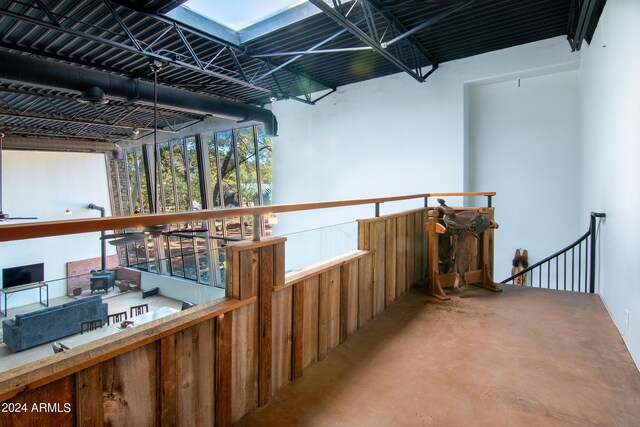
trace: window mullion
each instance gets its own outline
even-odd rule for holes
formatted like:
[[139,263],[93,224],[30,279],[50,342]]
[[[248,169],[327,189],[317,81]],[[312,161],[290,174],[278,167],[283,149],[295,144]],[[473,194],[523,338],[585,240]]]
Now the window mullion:
[[174,158],[173,149],[174,144],[170,142],[168,146],[169,146],[169,158],[172,184],[173,188],[173,196],[174,200],[175,212],[180,211],[176,177],[175,166],[175,162]]
[[[234,128],[231,133],[232,135],[232,151],[234,156],[235,164],[236,181],[237,193],[237,199],[239,207],[243,207],[243,202],[242,198],[239,165],[238,151],[237,146],[236,130]],[[244,217],[240,215],[240,227],[241,239],[245,239]]]
[[135,167],[137,184],[139,195],[139,200],[140,204],[139,208],[139,212],[142,213],[144,212],[144,205],[142,193],[142,183],[140,165],[140,151],[138,147],[134,149]]
[[185,178],[187,185],[187,195],[188,205],[185,210],[189,211],[193,210],[193,200],[191,188],[190,167],[189,153],[188,149],[187,138],[183,138],[183,158],[185,169]]
[[[258,136],[258,126],[253,124],[253,141],[256,169],[256,173],[258,193],[258,203],[261,207],[264,203],[263,202],[262,181],[259,157]],[[261,235],[266,235],[266,231],[264,221],[261,221],[260,225],[259,223]],[[254,227],[258,226],[255,223]]]
[[[154,194],[157,189],[162,208],[161,211],[166,213],[166,201],[164,191],[163,177],[161,161],[160,152],[160,145],[158,144],[155,148],[155,164],[154,166],[157,170],[158,181],[156,185],[158,186],[154,188]],[[159,208],[157,212],[161,212]]]
[[149,213],[159,212],[157,204],[155,189],[155,175],[153,172],[153,167],[150,154],[151,150],[149,146],[145,144],[142,148],[143,159],[144,165],[144,171],[147,177],[146,182],[146,189],[149,202]]
[[[222,208],[226,207],[225,205],[223,188],[222,183],[222,171],[220,161],[218,137],[217,131],[214,135],[214,142],[216,162],[217,173],[218,193],[218,202]],[[227,237],[227,232],[226,228],[227,220],[222,218],[222,229],[223,237]]]

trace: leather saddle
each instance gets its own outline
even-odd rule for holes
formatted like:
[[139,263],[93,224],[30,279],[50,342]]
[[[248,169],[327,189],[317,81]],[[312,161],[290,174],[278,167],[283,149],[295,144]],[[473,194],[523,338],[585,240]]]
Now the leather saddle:
[[447,230],[453,234],[458,234],[463,232],[480,233],[488,229],[491,223],[487,216],[476,211],[465,211],[456,213],[454,209],[446,205],[445,200],[441,199],[436,200],[441,204],[435,209],[439,211],[443,218],[442,219]]

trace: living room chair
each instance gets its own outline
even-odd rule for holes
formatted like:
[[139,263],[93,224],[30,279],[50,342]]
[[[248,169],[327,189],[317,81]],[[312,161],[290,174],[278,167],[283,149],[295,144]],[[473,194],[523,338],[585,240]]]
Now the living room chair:
[[122,312],[115,313],[113,314],[109,314],[107,317],[107,325],[116,324],[128,319],[126,310]]
[[149,308],[147,303],[139,305],[130,307],[130,317],[132,317],[140,315],[145,313],[149,311]]
[[81,335],[82,333],[91,331],[96,330],[103,327],[103,324],[102,319],[95,319],[97,320],[86,321],[81,323]]
[[183,301],[182,303],[181,310],[185,310],[195,306],[196,305],[187,301]]
[[54,342],[56,343],[52,343],[52,346],[54,354],[60,353],[65,351],[69,349],[69,347],[59,342]]

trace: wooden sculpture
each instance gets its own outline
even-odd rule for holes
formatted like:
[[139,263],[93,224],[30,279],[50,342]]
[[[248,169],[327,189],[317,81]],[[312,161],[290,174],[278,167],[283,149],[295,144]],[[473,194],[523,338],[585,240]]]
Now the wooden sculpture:
[[499,227],[489,216],[493,212],[493,208],[464,210],[456,210],[446,205],[444,199],[438,199],[440,206],[428,212],[429,220],[424,226],[429,235],[429,259],[428,280],[425,288],[427,293],[441,300],[449,299],[443,289],[450,287],[462,289],[471,284],[497,292],[503,290],[492,281],[490,263],[490,231]]
[[[511,273],[512,276],[517,274],[529,266],[528,259],[528,254],[526,249],[521,252],[520,249],[516,249],[516,251],[512,263],[513,267]],[[526,286],[527,280],[527,273],[526,273],[514,279],[513,282],[514,285]]]

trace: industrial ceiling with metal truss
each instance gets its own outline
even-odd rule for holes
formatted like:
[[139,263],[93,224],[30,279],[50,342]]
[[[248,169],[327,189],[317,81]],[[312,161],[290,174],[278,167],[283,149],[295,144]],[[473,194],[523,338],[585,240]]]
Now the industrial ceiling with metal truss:
[[272,134],[277,132],[277,123],[260,107],[280,99],[290,99],[313,105],[340,86],[400,72],[406,73],[419,84],[437,70],[440,63],[561,35],[568,37],[567,49],[579,50],[584,40],[589,41],[606,0],[309,0],[236,32],[195,12],[182,0],[133,1],[129,0],[0,0],[0,131],[15,140],[22,137],[68,141],[118,142],[135,140],[154,130],[151,62],[162,65],[158,74],[158,126],[161,132],[176,132],[210,116],[266,122]]

